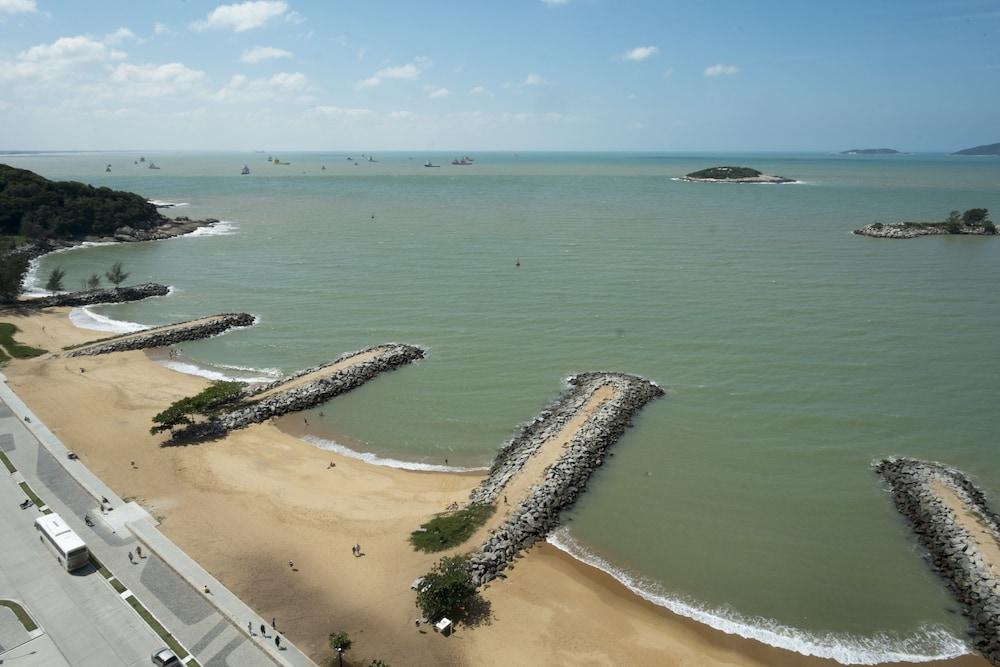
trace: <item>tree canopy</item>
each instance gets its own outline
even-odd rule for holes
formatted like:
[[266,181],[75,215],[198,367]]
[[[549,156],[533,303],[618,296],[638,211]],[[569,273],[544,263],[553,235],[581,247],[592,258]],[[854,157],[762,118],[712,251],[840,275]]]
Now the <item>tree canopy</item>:
[[466,568],[466,558],[461,556],[443,557],[423,579],[423,584],[417,595],[416,603],[428,619],[434,619],[443,614],[462,607],[476,594],[476,589],[472,582],[471,576]]
[[89,235],[110,237],[118,227],[129,226],[138,229],[148,229],[164,220],[154,205],[140,195],[103,187],[98,188],[75,181],[52,181],[30,171],[0,164],[0,234],[17,235],[34,238],[78,239]]

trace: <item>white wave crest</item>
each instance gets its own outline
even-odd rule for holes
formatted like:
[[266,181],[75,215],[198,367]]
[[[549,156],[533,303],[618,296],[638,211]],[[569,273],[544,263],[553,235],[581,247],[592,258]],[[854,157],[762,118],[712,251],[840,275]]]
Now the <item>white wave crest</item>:
[[73,325],[78,328],[119,333],[133,333],[151,328],[139,323],[117,320],[108,317],[91,311],[88,307],[75,307],[70,312],[68,316]]
[[148,200],[148,202],[158,207],[177,207],[188,206],[190,203],[182,202],[174,202],[155,200]]
[[200,227],[189,233],[174,237],[174,238],[179,239],[210,236],[224,236],[237,234],[239,229],[239,224],[231,221],[221,221],[204,227]]
[[301,439],[321,449],[333,452],[374,465],[417,471],[444,472],[472,472],[489,470],[484,467],[469,467],[451,466],[404,461],[381,457],[373,453],[359,452],[344,446],[334,441],[311,435],[304,435]]
[[[156,361],[161,365],[178,372],[201,377],[216,381],[232,381],[248,383],[261,382],[268,382],[273,380],[274,376],[251,376],[251,377],[231,375],[187,362],[168,359],[164,359]],[[251,372],[266,372],[274,369],[258,369],[238,367],[227,367],[236,370]]]
[[846,665],[873,665],[886,662],[911,662],[916,663],[950,659],[971,652],[967,645],[943,627],[924,627],[917,633],[907,636],[883,634],[873,637],[861,637],[837,633],[813,633],[782,624],[772,619],[757,617],[746,617],[733,610],[713,608],[673,596],[663,591],[659,584],[624,571],[591,552],[583,545],[572,537],[564,526],[547,537],[547,542],[575,558],[610,575],[638,596],[652,603],[721,631],[808,656],[827,658]]

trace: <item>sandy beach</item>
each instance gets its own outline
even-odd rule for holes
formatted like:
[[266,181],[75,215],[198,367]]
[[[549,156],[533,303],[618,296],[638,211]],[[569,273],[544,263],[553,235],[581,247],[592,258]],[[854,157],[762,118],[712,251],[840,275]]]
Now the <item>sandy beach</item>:
[[[413,628],[418,613],[408,584],[442,555],[414,552],[406,539],[411,531],[453,501],[464,502],[480,473],[417,472],[377,466],[319,449],[270,424],[255,425],[211,443],[161,448],[164,437],[149,435],[150,418],[173,401],[203,389],[208,381],[168,370],[140,351],[80,359],[49,357],[9,363],[4,369],[11,387],[82,460],[124,498],[133,498],[161,521],[161,530],[264,617],[274,616],[287,636],[321,665],[330,657],[326,635],[343,629],[355,642],[345,661],[362,666],[379,657],[394,665],[835,665],[833,661],[811,658],[717,631],[640,599],[609,576],[543,544],[531,550],[503,580],[483,590],[491,606],[491,620],[476,628],[460,627],[450,639]],[[27,315],[0,314],[21,329],[18,340],[53,352],[108,335],[74,328],[64,308]],[[986,665],[981,658],[966,656],[940,665]],[[350,554],[355,542],[362,546],[362,558]],[[473,539],[462,550],[479,546]]]

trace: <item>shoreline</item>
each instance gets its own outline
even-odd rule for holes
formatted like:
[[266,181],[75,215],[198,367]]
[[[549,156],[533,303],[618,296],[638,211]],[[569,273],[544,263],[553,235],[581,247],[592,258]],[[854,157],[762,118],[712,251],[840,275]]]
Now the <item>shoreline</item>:
[[[130,352],[88,359],[85,376],[63,366],[62,360],[16,362],[7,367],[12,387],[121,496],[133,495],[163,522],[166,533],[256,610],[276,610],[294,641],[316,659],[328,650],[323,646],[330,618],[352,619],[342,628],[358,636],[352,659],[368,655],[403,664],[505,664],[512,662],[563,664],[567,662],[658,664],[688,661],[692,664],[745,665],[836,664],[719,631],[640,597],[615,577],[544,542],[527,552],[505,582],[495,582],[485,594],[493,606],[495,623],[477,629],[459,628],[459,642],[412,632],[412,617],[417,614],[406,586],[437,557],[411,552],[405,538],[408,532],[452,501],[463,499],[482,475],[399,470],[322,449],[270,424],[256,425],[215,443],[181,448],[160,448],[146,432],[149,417],[167,398],[187,395],[208,381],[165,368],[144,352]],[[24,342],[52,348],[53,341],[82,342],[98,334],[76,328],[66,317],[69,308],[10,318],[22,328]],[[314,573],[305,581],[290,576],[282,564],[292,555],[301,569]],[[345,556],[353,541],[360,541],[371,554],[360,561]],[[964,657],[934,664],[983,665],[981,658]],[[128,459],[136,459],[140,470],[129,469]],[[121,390],[135,382],[135,396]],[[336,461],[336,470],[324,470],[329,460]],[[374,607],[365,600],[384,600]]]

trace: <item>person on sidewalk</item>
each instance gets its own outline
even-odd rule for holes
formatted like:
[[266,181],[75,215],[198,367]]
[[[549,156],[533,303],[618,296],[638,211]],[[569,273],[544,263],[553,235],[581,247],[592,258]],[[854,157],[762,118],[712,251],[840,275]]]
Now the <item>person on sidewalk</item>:
[[253,637],[257,635],[253,632],[252,621],[248,621],[248,632],[252,638]]
[[139,546],[137,545],[136,551],[136,555],[141,559],[142,557],[142,553],[141,546]]
[[135,563],[132,551],[129,551],[128,554],[128,558],[130,562],[130,564],[134,564]]
[[267,637],[266,632],[266,628],[263,622],[260,626],[260,630],[261,636],[265,637],[266,638]]
[[280,637],[281,636],[276,633],[274,637],[276,646],[280,651]]

